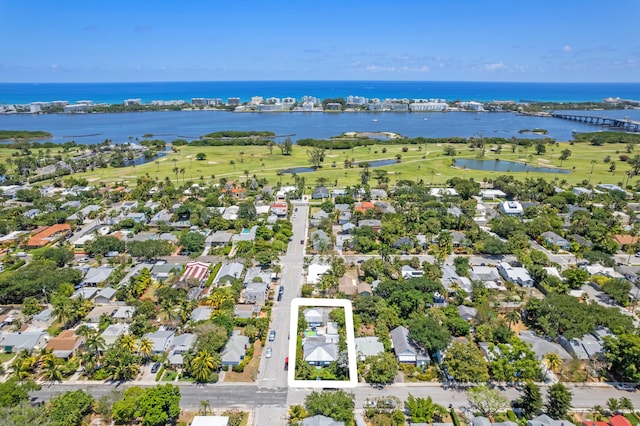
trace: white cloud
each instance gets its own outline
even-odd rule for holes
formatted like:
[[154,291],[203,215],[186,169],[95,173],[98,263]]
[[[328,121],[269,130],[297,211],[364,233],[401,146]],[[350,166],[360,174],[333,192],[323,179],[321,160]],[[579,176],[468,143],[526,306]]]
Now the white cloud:
[[505,64],[501,62],[496,62],[498,63],[488,63],[483,65],[483,68],[488,71],[496,71],[501,70],[505,68]]
[[563,46],[562,50],[563,52],[567,52],[567,53],[572,51],[572,47],[571,46],[567,44],[568,45]]

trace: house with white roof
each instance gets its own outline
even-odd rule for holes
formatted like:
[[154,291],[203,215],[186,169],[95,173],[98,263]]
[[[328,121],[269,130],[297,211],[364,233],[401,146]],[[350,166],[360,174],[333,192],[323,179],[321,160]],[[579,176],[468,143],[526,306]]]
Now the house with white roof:
[[512,283],[517,284],[523,287],[529,287],[533,286],[534,282],[526,268],[522,267],[515,267],[506,262],[500,262],[497,267],[498,270],[504,279]]
[[521,203],[517,201],[507,201],[500,203],[500,209],[505,215],[510,216],[520,216],[524,214],[524,210]]
[[318,264],[312,264],[308,266],[307,280],[307,284],[314,285],[320,283],[320,277],[325,274],[331,269],[330,265]]

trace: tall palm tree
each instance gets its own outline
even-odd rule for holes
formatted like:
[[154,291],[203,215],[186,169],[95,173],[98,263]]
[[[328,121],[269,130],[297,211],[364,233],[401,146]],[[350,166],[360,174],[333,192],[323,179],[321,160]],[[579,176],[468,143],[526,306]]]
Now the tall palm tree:
[[506,313],[505,318],[508,324],[509,328],[511,328],[513,324],[517,324],[521,319],[521,315],[520,310],[516,309]]
[[547,364],[547,365],[554,373],[558,371],[558,370],[562,365],[563,363],[561,359],[558,354],[550,352],[544,355],[544,359]]
[[138,354],[146,360],[148,360],[152,351],[153,351],[153,342],[149,339],[144,337],[139,340],[137,348],[138,352]]
[[217,357],[204,350],[200,350],[190,362],[190,368],[191,376],[198,382],[207,382],[212,373],[221,366],[221,362],[219,354],[216,353]]
[[57,381],[61,381],[63,377],[60,362],[53,354],[48,354],[43,356],[41,363],[43,363],[41,367],[42,371],[41,377],[45,380],[54,382]]
[[119,337],[118,342],[119,345],[131,352],[135,352],[137,344],[137,340],[135,335],[131,334],[123,334],[123,335]]
[[210,403],[208,400],[202,400],[200,401],[201,411],[204,417],[205,416],[207,415],[207,410],[211,410]]
[[106,342],[102,336],[95,334],[88,336],[85,342],[85,348],[87,352],[92,353],[97,355],[100,351],[104,350],[106,346]]
[[612,414],[619,410],[620,406],[620,405],[617,399],[615,398],[609,398],[606,403],[608,409],[611,414],[612,412]]
[[620,410],[624,410],[628,412],[633,412],[634,410],[634,406],[632,402],[629,398],[625,397],[621,397],[618,402],[619,408]]

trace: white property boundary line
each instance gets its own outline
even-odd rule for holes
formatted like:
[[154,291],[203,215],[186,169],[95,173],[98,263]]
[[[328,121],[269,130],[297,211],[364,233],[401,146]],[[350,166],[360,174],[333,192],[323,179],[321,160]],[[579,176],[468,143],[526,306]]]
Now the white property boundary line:
[[[357,386],[358,382],[357,365],[355,345],[353,314],[351,301],[343,299],[326,299],[304,298],[294,298],[291,303],[290,336],[295,336],[295,339],[289,339],[289,367],[287,377],[289,387],[318,388],[352,388]],[[349,376],[349,380],[295,380],[296,358],[296,348],[298,336],[298,322],[299,308],[302,306],[315,307],[344,307],[345,317],[346,336]]]

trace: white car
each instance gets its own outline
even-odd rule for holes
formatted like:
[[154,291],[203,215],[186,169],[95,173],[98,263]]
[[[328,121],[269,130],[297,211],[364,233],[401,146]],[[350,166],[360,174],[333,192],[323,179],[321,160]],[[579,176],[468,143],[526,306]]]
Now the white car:
[[265,356],[266,358],[270,358],[272,355],[272,347],[271,349],[270,347],[266,349]]

